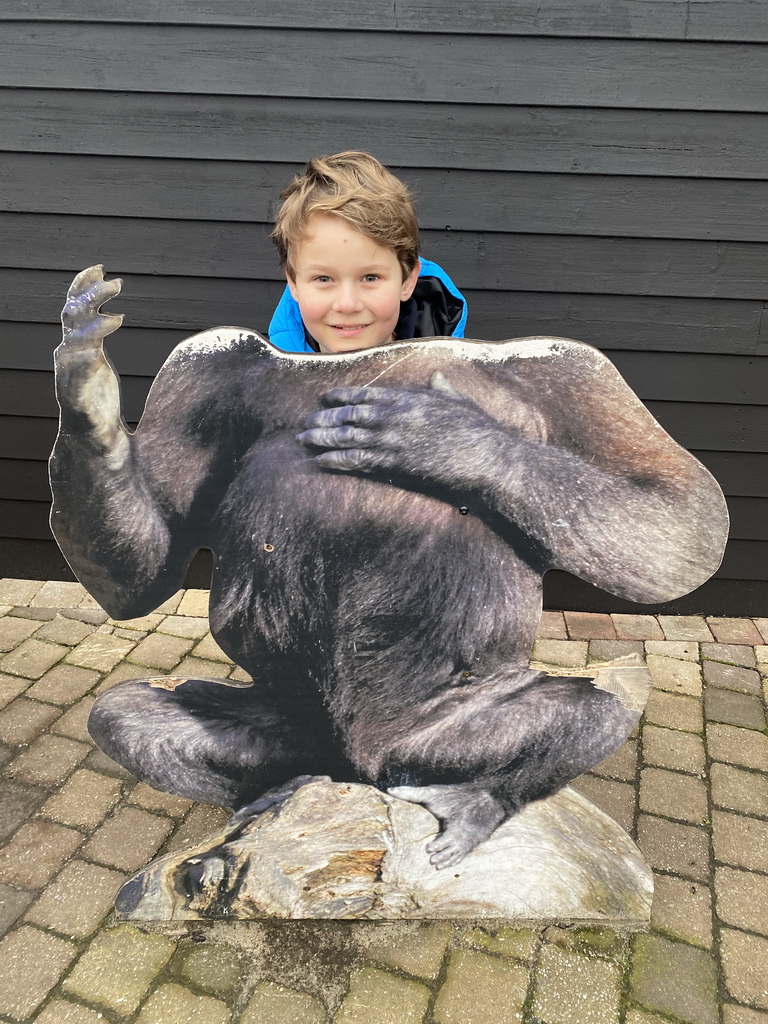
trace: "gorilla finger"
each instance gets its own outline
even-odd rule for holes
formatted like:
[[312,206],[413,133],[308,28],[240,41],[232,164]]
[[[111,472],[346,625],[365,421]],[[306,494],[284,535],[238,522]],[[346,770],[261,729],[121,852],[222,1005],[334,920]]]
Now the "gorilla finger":
[[349,425],[342,425],[306,430],[295,436],[298,441],[309,446],[334,449],[341,448],[349,448],[367,443],[368,435],[366,431]]
[[439,795],[439,791],[437,787],[428,786],[424,787],[399,786],[387,789],[388,794],[400,799],[410,802],[421,804],[425,804],[435,797]]
[[315,461],[325,468],[332,470],[346,471],[369,472],[377,468],[378,463],[370,451],[359,449],[349,449],[327,452],[315,457]]
[[375,403],[393,397],[393,389],[384,388],[360,387],[333,388],[321,396],[321,400],[327,405],[342,405],[366,403]]
[[323,427],[336,427],[348,424],[365,424],[371,422],[375,417],[375,411],[369,406],[352,406],[346,405],[320,410],[308,417],[305,424],[307,429]]

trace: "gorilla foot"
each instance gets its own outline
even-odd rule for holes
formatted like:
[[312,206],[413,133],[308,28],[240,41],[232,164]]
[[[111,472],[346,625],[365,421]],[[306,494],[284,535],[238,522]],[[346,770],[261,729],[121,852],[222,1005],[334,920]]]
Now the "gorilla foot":
[[390,788],[387,792],[394,797],[425,806],[441,823],[441,833],[426,846],[431,862],[437,870],[455,866],[472,850],[491,835],[507,816],[502,805],[489,791],[472,784],[456,784],[419,787],[402,786]]
[[306,774],[295,777],[279,785],[266,790],[260,797],[237,810],[227,822],[227,828],[240,824],[246,820],[263,812],[270,807],[283,802],[301,787],[311,782],[324,781],[331,781],[330,777],[325,775],[310,775]]

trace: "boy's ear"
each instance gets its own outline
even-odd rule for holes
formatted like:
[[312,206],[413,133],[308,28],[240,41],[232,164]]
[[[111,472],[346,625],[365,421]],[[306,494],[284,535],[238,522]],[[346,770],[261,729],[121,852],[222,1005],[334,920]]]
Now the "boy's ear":
[[286,277],[287,285],[292,296],[295,301],[298,301],[298,299],[295,281],[286,270]]
[[421,267],[420,259],[419,261],[418,258],[416,264],[408,277],[404,279],[401,294],[401,301],[406,301],[411,297],[418,279]]

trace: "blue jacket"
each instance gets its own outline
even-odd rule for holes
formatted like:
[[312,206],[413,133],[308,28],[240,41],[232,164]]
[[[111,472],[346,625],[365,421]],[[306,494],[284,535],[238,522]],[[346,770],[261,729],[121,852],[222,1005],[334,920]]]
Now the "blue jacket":
[[[468,310],[466,301],[450,278],[439,265],[422,257],[419,277],[412,297],[401,305],[401,313],[394,333],[399,340],[440,336],[463,338]],[[290,352],[310,352],[315,351],[309,343],[297,302],[286,287],[269,325],[268,332],[270,342],[279,349]]]

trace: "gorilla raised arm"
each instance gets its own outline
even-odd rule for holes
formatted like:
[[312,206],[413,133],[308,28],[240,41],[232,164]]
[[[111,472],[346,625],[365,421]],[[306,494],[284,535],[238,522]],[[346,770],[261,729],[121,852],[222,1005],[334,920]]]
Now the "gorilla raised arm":
[[298,775],[323,772],[368,780],[431,808],[444,828],[428,850],[437,867],[452,865],[525,803],[552,793],[617,748],[642,711],[644,678],[626,669],[606,687],[586,679],[550,677],[527,668],[541,606],[541,575],[561,567],[627,599],[669,601],[703,583],[719,565],[727,530],[724,501],[711,475],[666,435],[599,351],[572,341],[542,338],[502,343],[462,342],[450,339],[403,343],[344,355],[285,355],[254,333],[226,327],[198,335],[178,347],[158,375],[135,434],[121,420],[117,378],[101,351],[102,338],[121,322],[97,310],[120,289],[95,267],[75,278],[64,312],[64,338],[55,358],[62,426],[51,461],[54,533],[77,575],[112,615],[125,617],[151,611],[181,584],[186,563],[200,545],[216,553],[210,616],[215,639],[254,678],[254,687],[238,691],[206,680],[188,680],[172,691],[146,679],[122,684],[98,697],[89,727],[100,746],[149,784],[197,799],[240,807]]

